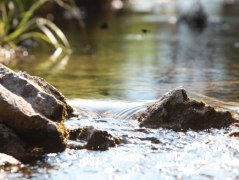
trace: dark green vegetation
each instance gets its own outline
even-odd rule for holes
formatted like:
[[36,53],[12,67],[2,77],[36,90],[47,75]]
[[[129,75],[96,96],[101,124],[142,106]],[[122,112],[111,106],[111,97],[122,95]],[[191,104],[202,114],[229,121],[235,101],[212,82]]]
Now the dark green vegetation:
[[22,42],[29,39],[39,41],[41,40],[46,42],[56,48],[61,48],[64,52],[70,47],[69,43],[63,32],[50,20],[42,16],[37,15],[37,11],[42,8],[45,4],[50,3],[54,3],[68,10],[73,9],[74,5],[73,1],[68,0],[67,3],[62,0],[34,0],[36,1],[30,0],[2,0],[0,3],[1,12],[0,15],[0,46],[8,46],[12,48],[16,48]]

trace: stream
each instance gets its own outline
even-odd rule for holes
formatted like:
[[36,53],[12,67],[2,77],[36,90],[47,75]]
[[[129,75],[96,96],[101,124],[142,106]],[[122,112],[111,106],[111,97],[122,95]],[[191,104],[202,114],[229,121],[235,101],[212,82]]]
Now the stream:
[[[53,56],[47,46],[39,47],[32,52],[35,56],[28,56],[24,62],[14,62],[10,65],[11,69],[26,71],[30,74],[42,77],[61,91],[68,99],[69,104],[79,109],[86,109],[88,113],[84,117],[67,119],[66,125],[70,127],[93,126],[106,131],[113,135],[122,139],[124,143],[107,151],[95,151],[66,149],[63,153],[45,155],[44,159],[33,164],[23,166],[19,172],[0,172],[0,179],[24,179],[28,178],[39,179],[167,179],[239,179],[239,140],[228,136],[229,132],[238,131],[235,127],[220,130],[176,132],[171,130],[140,128],[135,117],[151,103],[158,99],[166,92],[177,87],[184,87],[191,98],[198,99],[218,108],[231,111],[238,117],[239,111],[239,2],[235,0],[234,5],[221,0],[202,1],[209,18],[207,27],[200,31],[190,28],[186,23],[176,23],[177,18],[183,10],[189,8],[193,0],[151,1],[132,4],[132,13],[115,13],[105,16],[99,16],[89,22],[86,32],[82,32],[77,24],[70,24],[62,25],[72,47],[72,55],[57,56],[57,51]],[[106,23],[110,26],[106,29],[100,28],[102,23]],[[86,143],[81,141],[75,142],[68,143]],[[147,29],[146,33],[141,30]]]

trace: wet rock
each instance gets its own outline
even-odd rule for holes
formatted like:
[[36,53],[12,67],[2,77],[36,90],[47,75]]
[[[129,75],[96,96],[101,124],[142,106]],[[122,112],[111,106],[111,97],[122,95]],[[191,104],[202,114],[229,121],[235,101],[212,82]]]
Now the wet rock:
[[98,150],[102,151],[107,150],[111,147],[115,147],[117,145],[121,143],[119,139],[114,137],[106,131],[96,130],[98,131],[94,131],[94,132],[90,138],[87,144],[86,143],[86,148],[90,150]]
[[[22,98],[31,105],[34,110],[40,114],[41,114],[48,118],[57,122],[60,122],[67,117],[67,108],[64,103],[56,98],[57,97],[59,98],[61,96],[56,95],[56,97],[54,95],[58,91],[54,91],[52,87],[40,80],[36,80],[38,79],[33,77],[30,78],[30,76],[25,74],[19,75],[3,65],[0,64],[0,83],[1,85],[12,93]],[[32,79],[36,79],[33,82]],[[29,79],[25,78],[28,77]],[[39,83],[34,83],[37,82]]]
[[53,121],[34,111],[31,105],[22,98],[12,93],[5,88],[0,84],[0,107],[1,105],[0,112],[0,122],[6,125],[17,133],[22,140],[28,144],[34,146],[39,146],[43,147],[47,151],[54,152],[63,150],[66,144],[67,133],[62,123],[58,123]]
[[162,127],[172,129],[178,131],[191,129],[194,130],[201,130],[213,128],[220,128],[227,127],[232,124],[235,120],[232,116],[230,112],[226,111],[217,111],[212,107],[205,104],[192,99],[189,99],[187,95],[185,89],[179,88],[171,91],[164,95],[160,100],[148,107],[144,113],[138,119],[141,127],[156,128]]
[[139,138],[144,141],[149,141],[154,144],[158,144],[163,143],[161,141],[154,137],[148,137],[144,138]]
[[0,64],[0,123],[5,125],[16,133],[19,138],[28,146],[32,147],[43,148],[47,152],[58,152],[65,149],[68,136],[67,130],[65,129],[64,120],[68,116],[72,109],[67,105],[63,96],[59,92],[46,82],[39,78],[31,76],[25,73],[16,74],[15,72]]
[[72,140],[78,140],[76,139],[80,140],[89,141],[89,139],[90,139],[92,135],[97,129],[96,129],[92,126],[83,126],[85,127],[75,128],[77,129],[72,129],[68,130],[69,132],[69,139]]
[[62,93],[60,92],[53,86],[47,82],[42,78],[35,76],[30,76],[28,73],[24,72],[18,72],[18,75],[27,79],[35,83],[42,88],[42,90],[48,94],[52,95],[53,96],[62,103],[66,108],[67,113],[67,117],[70,117],[73,113],[74,109],[69,105],[67,104],[66,99]]
[[[87,142],[87,144],[83,147],[90,150],[100,150],[102,151],[107,150],[111,147],[114,147],[122,142],[121,141],[119,138],[114,137],[106,131],[99,130],[95,128],[92,126],[87,126],[85,127],[80,128],[73,130],[69,130],[70,138],[68,139],[75,140],[83,140]],[[80,146],[80,149],[82,149],[82,146]]]
[[238,139],[239,135],[239,132],[232,132],[228,135],[231,137],[237,137]]
[[74,141],[78,139],[80,132],[81,134],[82,128],[78,128],[76,129],[68,129],[69,135],[69,140],[73,140]]
[[[0,153],[4,153],[15,157],[23,156],[27,151],[26,148],[26,144],[17,136],[15,132],[4,125],[2,124],[0,124]],[[1,155],[0,157],[1,159]]]

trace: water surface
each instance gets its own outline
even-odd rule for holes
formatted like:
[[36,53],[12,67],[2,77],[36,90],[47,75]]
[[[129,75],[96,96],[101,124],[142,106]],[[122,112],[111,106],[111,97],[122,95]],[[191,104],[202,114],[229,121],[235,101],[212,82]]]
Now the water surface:
[[[189,6],[192,1],[157,1],[158,5],[144,5],[133,6],[134,13],[118,14],[112,14],[106,17],[101,17],[90,23],[84,34],[77,25],[72,25],[65,26],[67,35],[71,43],[73,52],[69,57],[50,58],[48,50],[35,52],[35,58],[30,57],[25,63],[11,64],[15,70],[24,70],[33,75],[41,76],[58,88],[68,98],[70,103],[76,107],[85,108],[96,113],[97,117],[90,117],[83,119],[74,118],[67,121],[67,125],[79,127],[83,125],[93,125],[125,140],[127,143],[103,152],[98,152],[83,150],[73,150],[67,149],[64,153],[47,155],[44,163],[40,162],[34,166],[30,166],[31,173],[25,173],[10,174],[9,178],[32,177],[39,179],[70,179],[74,178],[121,179],[221,179],[231,178],[235,179],[239,177],[239,143],[237,139],[228,137],[229,130],[212,130],[208,132],[197,132],[177,133],[170,130],[163,130],[139,129],[137,121],[133,120],[134,115],[144,110],[147,105],[172,88],[182,86],[189,92],[190,96],[202,100],[217,107],[239,113],[239,19],[239,4],[227,5],[221,1],[202,1],[209,16],[209,25],[202,31],[195,30],[184,24],[175,23],[181,10]],[[156,144],[148,140],[141,139],[153,137],[158,139],[160,143]],[[101,29],[100,25],[106,22],[110,25],[108,29]],[[143,33],[141,29],[146,29],[148,33]]]

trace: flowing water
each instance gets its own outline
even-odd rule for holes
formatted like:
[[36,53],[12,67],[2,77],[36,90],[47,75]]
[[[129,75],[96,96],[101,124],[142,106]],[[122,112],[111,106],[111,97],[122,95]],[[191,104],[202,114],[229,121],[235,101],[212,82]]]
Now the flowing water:
[[[239,139],[229,137],[228,132],[236,129],[202,131],[198,132],[189,131],[185,133],[162,129],[155,130],[140,128],[134,117],[145,109],[147,105],[159,98],[162,94],[175,87],[182,86],[189,92],[189,96],[199,99],[219,108],[230,110],[237,114],[239,114],[239,5],[237,1],[233,4],[227,4],[220,0],[202,1],[209,16],[209,23],[206,29],[199,31],[191,28],[185,24],[177,24],[176,19],[182,10],[187,8],[194,1],[177,1],[140,1],[132,7],[133,12],[124,14],[111,14],[107,16],[100,16],[89,24],[86,31],[82,32],[77,25],[68,24],[64,26],[72,46],[72,55],[62,57],[50,56],[47,47],[42,51],[34,52],[35,57],[30,57],[24,62],[12,64],[11,67],[16,70],[24,70],[33,75],[41,76],[58,88],[69,99],[69,103],[78,108],[84,108],[93,112],[82,118],[72,118],[67,121],[67,126],[78,127],[85,125],[92,125],[123,139],[125,143],[107,151],[99,152],[84,150],[73,150],[67,149],[63,153],[46,155],[44,161],[25,167],[18,173],[2,173],[2,177],[14,178],[55,179],[87,179],[92,178],[103,179],[239,179]],[[99,27],[106,21],[109,26],[107,30]],[[147,30],[144,34],[142,29]]]

